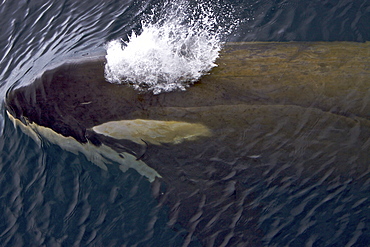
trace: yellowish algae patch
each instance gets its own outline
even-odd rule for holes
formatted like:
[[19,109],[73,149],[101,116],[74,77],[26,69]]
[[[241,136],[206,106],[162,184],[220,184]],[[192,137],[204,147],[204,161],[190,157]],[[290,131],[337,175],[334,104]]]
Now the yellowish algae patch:
[[210,136],[211,134],[210,130],[205,126],[201,124],[176,121],[164,121],[152,120],[137,119],[133,120],[129,120],[113,121],[101,124],[92,128],[94,132],[117,139],[127,139],[140,144],[144,144],[143,141],[153,144],[158,145],[162,143],[168,143],[177,144],[187,140],[190,141],[195,140],[201,136]]
[[156,171],[141,160],[136,159],[136,157],[126,152],[119,153],[104,144],[97,146],[91,143],[81,143],[71,137],[66,137],[56,132],[49,128],[38,125],[34,123],[28,123],[27,125],[15,118],[8,112],[9,119],[13,122],[14,126],[19,126],[21,130],[35,140],[39,144],[41,144],[40,137],[41,136],[48,140],[51,143],[58,145],[65,150],[75,154],[81,153],[85,155],[87,159],[105,170],[108,170],[106,164],[113,162],[119,163],[119,167],[124,173],[127,169],[131,168],[135,169],[138,173],[147,178],[150,182],[154,181],[156,177],[162,177]]

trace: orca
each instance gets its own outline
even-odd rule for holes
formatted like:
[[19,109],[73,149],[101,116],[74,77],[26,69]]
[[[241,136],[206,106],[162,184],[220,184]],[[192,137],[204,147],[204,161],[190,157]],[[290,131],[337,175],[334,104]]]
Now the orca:
[[243,42],[226,44],[216,62],[218,66],[184,91],[167,92],[155,95],[151,92],[136,91],[129,85],[109,84],[104,77],[105,56],[99,56],[69,61],[45,71],[29,85],[9,90],[5,104],[9,119],[37,142],[44,139],[72,153],[82,153],[92,162],[106,170],[117,164],[122,172],[133,169],[146,178],[152,184],[153,194],[161,204],[169,206],[168,226],[180,224],[188,230],[187,243],[195,236],[206,246],[257,246],[262,244],[263,232],[258,223],[261,209],[255,205],[255,196],[251,189],[256,183],[282,183],[282,174],[294,182],[308,180],[321,183],[338,176],[360,179],[367,173],[370,147],[370,86],[369,55],[370,43],[334,42]]

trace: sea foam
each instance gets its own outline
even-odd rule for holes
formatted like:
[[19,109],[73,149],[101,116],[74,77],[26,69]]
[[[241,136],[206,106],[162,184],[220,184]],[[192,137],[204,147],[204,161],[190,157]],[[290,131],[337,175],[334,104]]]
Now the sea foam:
[[185,2],[174,4],[167,4],[160,10],[156,8],[152,10],[152,14],[147,16],[142,22],[142,27],[141,31],[138,35],[133,31],[128,37],[128,42],[121,39],[113,40],[107,43],[106,48],[107,50],[105,72],[105,76],[108,81],[112,83],[123,84],[128,84],[140,91],[151,91],[155,94],[177,90],[183,90],[209,71],[216,66],[215,62],[218,56],[222,46],[221,38],[223,30],[218,24],[211,7],[200,4],[190,6],[190,3]]

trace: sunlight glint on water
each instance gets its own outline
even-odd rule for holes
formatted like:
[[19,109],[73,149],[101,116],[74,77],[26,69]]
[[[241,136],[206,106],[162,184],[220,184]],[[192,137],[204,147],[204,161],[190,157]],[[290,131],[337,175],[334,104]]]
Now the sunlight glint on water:
[[105,69],[105,75],[107,80],[112,83],[125,84],[129,84],[138,90],[147,90],[151,91],[155,94],[172,91],[178,89],[185,90],[186,87],[196,81],[203,75],[216,65],[215,61],[219,54],[222,44],[220,40],[224,30],[219,27],[211,9],[200,5],[196,9],[192,9],[192,13],[187,12],[190,8],[185,4],[181,4],[176,6],[168,6],[162,11],[167,13],[160,16],[159,20],[154,21],[152,16],[147,16],[148,20],[142,21],[142,32],[138,35],[132,32],[128,42],[121,40],[116,40],[110,41],[107,45],[107,63]]

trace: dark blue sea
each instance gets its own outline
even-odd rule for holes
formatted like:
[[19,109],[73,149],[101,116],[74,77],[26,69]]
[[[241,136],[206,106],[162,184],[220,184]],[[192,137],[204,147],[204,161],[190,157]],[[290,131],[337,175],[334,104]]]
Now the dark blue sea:
[[[6,115],[3,102],[9,90],[32,83],[33,79],[50,66],[72,57],[100,52],[109,41],[120,38],[126,41],[133,31],[140,34],[143,19],[157,14],[153,9],[164,11],[169,2],[160,0],[130,1],[126,0],[0,0],[0,94],[1,101],[0,124],[0,246],[202,246],[202,240],[195,234],[189,236],[189,228],[181,224],[169,224],[170,207],[153,196],[153,190],[149,181],[133,170],[125,172],[107,172],[87,160],[84,155],[67,152],[60,147],[42,139],[40,145],[13,125]],[[270,167],[267,171],[252,170],[250,177],[245,179],[244,185],[250,196],[248,200],[251,228],[244,236],[256,240],[250,242],[250,246],[370,246],[370,148],[368,139],[364,155],[369,163],[369,168],[360,174],[350,171],[343,177],[314,173],[310,176],[292,181],[288,163],[278,163],[271,165],[272,159],[256,161],[259,169]],[[221,37],[223,42],[255,41],[326,41],[342,41],[363,42],[370,41],[370,0],[195,0],[189,6],[211,5],[215,16],[223,16],[218,24],[228,30]],[[227,246],[233,246],[232,241],[219,241]],[[174,0],[172,4],[184,2]],[[272,181],[278,178],[279,184]]]

